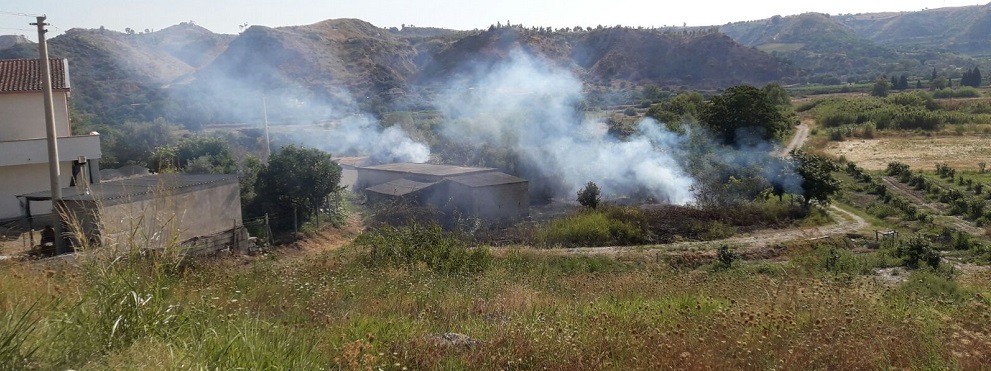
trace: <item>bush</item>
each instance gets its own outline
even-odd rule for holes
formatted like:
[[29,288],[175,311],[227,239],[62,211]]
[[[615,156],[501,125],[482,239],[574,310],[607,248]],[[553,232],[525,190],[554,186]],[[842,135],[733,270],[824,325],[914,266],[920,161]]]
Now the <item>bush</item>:
[[578,191],[577,196],[577,200],[581,205],[591,209],[596,209],[600,201],[600,188],[593,182],[589,181],[583,188]]
[[733,262],[739,258],[739,255],[730,249],[728,245],[723,245],[718,248],[717,253],[717,258],[720,264],[725,268],[730,268]]
[[933,247],[932,243],[923,236],[918,235],[913,237],[908,241],[900,245],[896,251],[896,255],[902,258],[904,263],[907,267],[915,269],[920,267],[920,263],[924,263],[935,269],[938,268],[941,261],[941,256]]
[[551,245],[560,244],[566,246],[601,246],[613,244],[621,245],[645,242],[643,231],[627,219],[609,215],[605,212],[590,210],[576,215],[554,220],[538,233],[538,238],[544,245]]
[[492,259],[490,252],[483,248],[470,248],[457,237],[444,232],[439,225],[423,226],[417,223],[399,227],[386,226],[363,234],[354,242],[358,245],[370,248],[366,259],[369,265],[378,266],[382,265],[411,268],[423,263],[436,273],[451,274],[466,274],[484,271],[490,266]]

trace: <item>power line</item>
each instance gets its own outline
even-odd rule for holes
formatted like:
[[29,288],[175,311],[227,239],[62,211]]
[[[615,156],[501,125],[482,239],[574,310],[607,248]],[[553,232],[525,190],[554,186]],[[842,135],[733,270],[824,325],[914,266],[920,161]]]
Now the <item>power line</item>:
[[14,16],[35,17],[43,16],[44,15],[36,14],[30,14],[26,13],[14,12],[0,10],[0,14],[10,15]]
[[12,28],[0,27],[0,29],[5,30],[25,31],[34,31],[36,30],[28,29],[16,28]]

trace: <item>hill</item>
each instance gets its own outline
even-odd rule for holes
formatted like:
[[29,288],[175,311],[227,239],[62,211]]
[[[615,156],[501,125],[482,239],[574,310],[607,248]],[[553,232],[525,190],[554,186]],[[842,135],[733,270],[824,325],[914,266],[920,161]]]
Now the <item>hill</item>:
[[[182,24],[155,32],[132,34],[100,29],[71,29],[49,41],[49,54],[53,57],[69,59],[73,90],[73,103],[76,109],[116,122],[127,120],[151,120],[162,115],[165,100],[161,88],[179,77],[192,73],[200,66],[211,60],[224,49],[232,36],[215,34],[203,28],[189,24]],[[21,43],[0,51],[0,58],[37,58],[37,47],[35,43]]]
[[871,79],[882,73],[906,73],[921,77],[932,67],[952,71],[962,68],[971,68],[979,62],[975,59],[991,54],[991,4],[980,6],[955,7],[909,12],[832,15],[811,13],[785,17],[777,16],[766,19],[726,24],[718,29],[742,44],[755,47],[789,61],[795,65],[818,75],[849,76],[856,80]]
[[914,12],[886,13],[876,13],[836,16],[836,20],[854,30],[860,36],[879,44],[901,49],[931,49],[952,51],[972,55],[984,55],[991,54],[991,3],[981,6],[972,6],[931,9]]
[[0,50],[9,48],[19,44],[29,44],[32,42],[25,37],[21,35],[0,35]]

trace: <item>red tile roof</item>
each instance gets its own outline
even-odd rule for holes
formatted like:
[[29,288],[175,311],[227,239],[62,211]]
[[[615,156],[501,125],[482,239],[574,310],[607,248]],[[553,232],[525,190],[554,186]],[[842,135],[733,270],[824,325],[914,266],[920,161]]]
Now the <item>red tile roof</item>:
[[[0,60],[0,93],[39,92],[43,90],[43,85],[41,77],[41,69],[37,59],[9,59],[7,60]],[[52,77],[52,89],[56,91],[66,91],[70,88],[68,73],[67,61],[64,59],[58,59],[52,58],[50,61],[50,69]]]

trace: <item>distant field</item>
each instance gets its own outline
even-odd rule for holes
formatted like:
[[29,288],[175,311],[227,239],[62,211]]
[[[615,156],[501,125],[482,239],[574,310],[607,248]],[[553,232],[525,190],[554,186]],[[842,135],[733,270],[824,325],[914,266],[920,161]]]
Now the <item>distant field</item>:
[[907,137],[889,137],[881,139],[851,139],[839,142],[829,142],[824,149],[827,153],[837,156],[843,156],[869,170],[877,170],[884,169],[890,161],[898,161],[908,164],[913,168],[930,170],[938,163],[946,163],[955,168],[972,170],[978,168],[978,162],[991,160],[991,147],[989,143],[990,135],[975,135],[959,136],[951,135],[932,137],[925,136]]
[[796,51],[801,49],[806,45],[803,43],[771,43],[758,46],[757,45],[757,49],[768,53],[776,51],[779,52],[785,52]]

